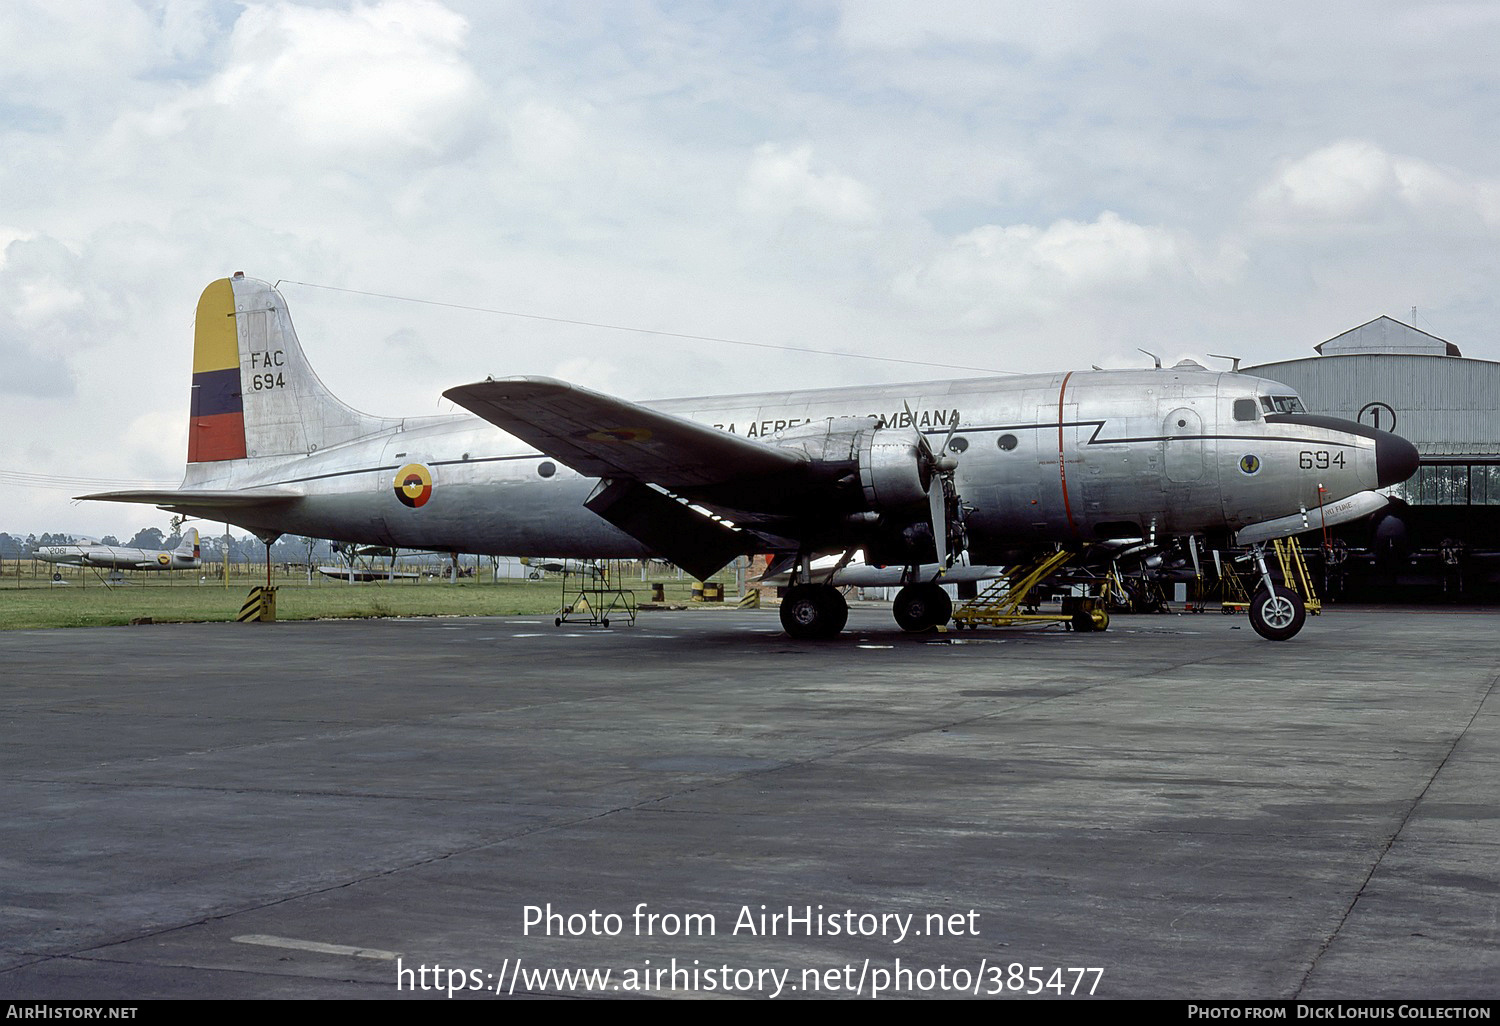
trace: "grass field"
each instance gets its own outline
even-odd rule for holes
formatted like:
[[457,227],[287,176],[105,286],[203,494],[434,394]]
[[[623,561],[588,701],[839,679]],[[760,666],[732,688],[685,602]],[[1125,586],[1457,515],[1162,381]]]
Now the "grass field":
[[[52,583],[50,566],[34,571],[29,562],[8,562],[0,571],[0,630],[123,625],[144,617],[157,622],[207,622],[235,620],[251,588],[266,583],[264,567],[246,568],[243,574],[232,574],[227,589],[222,580],[201,580],[199,573],[131,575],[126,582],[112,585],[93,572],[63,572],[64,584]],[[541,580],[462,580],[457,583],[435,580],[350,584],[316,576],[310,585],[304,572],[273,571],[272,584],[277,587],[276,618],[282,620],[408,616],[554,615],[564,601],[563,578],[553,575]],[[690,601],[692,580],[668,577],[642,582],[637,576],[621,578],[621,586],[633,590],[638,603],[651,600],[652,583],[662,583],[669,604]],[[569,602],[577,595],[578,577],[569,577]],[[732,580],[724,587],[730,603],[734,602]]]

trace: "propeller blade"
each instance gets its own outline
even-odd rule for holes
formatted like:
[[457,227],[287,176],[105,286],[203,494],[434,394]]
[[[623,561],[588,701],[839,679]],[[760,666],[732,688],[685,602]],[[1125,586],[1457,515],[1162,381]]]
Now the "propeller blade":
[[951,458],[947,457],[949,445],[956,432],[959,425],[958,418],[955,416],[950,425],[949,430],[944,440],[938,455],[938,459],[940,463]]
[[[940,573],[949,567],[947,499],[945,478],[950,477],[958,462],[946,452],[959,424],[956,418],[950,426],[940,451],[935,453],[926,435],[914,427],[917,432],[919,458],[923,484],[928,493],[930,521]],[[916,419],[907,403],[902,401],[909,422],[915,425]]]
[[929,490],[930,515],[934,541],[936,548],[938,566],[945,570],[948,564],[947,539],[947,518],[945,490],[941,477],[935,477]]

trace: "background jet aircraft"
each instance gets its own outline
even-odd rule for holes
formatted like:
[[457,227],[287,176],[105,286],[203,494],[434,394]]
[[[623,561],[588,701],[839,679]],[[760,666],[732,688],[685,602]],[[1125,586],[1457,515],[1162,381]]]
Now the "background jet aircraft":
[[43,547],[36,552],[36,558],[54,564],[122,570],[147,570],[149,571],[200,568],[200,549],[197,529],[189,529],[175,550],[159,551],[89,542]]
[[[521,564],[537,571],[588,577],[599,577],[603,575],[603,571],[597,563],[586,560],[559,559],[520,557]],[[540,576],[534,572],[533,576]]]
[[[176,512],[235,523],[268,541],[288,532],[351,542],[495,554],[541,551],[568,558],[666,558],[703,579],[744,553],[793,557],[804,569],[816,556],[860,550],[873,563],[909,567],[894,609],[903,628],[924,629],[946,620],[951,610],[939,583],[919,576],[923,563],[945,566],[965,550],[974,564],[1007,564],[1029,548],[1206,533],[1257,543],[1365,515],[1387,502],[1376,490],[1410,477],[1417,464],[1416,448],[1394,434],[1303,412],[1292,390],[1275,382],[1186,363],[1164,370],[1074,372],[696,398],[638,404],[547,378],[488,379],[443,393],[474,415],[384,419],[355,411],[328,392],[304,357],[281,294],[268,284],[238,275],[209,284],[197,305],[187,474],[179,490],[100,493],[85,498],[151,503]],[[849,610],[836,589],[799,574],[781,606],[782,624],[795,637],[828,637],[841,631]],[[1250,615],[1263,636],[1288,638],[1302,626],[1302,602],[1264,572]]]

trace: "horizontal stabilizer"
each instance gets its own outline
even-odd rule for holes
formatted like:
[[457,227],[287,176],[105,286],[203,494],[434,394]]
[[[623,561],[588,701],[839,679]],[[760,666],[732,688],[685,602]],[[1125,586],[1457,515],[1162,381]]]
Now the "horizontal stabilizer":
[[285,488],[260,488],[240,490],[175,490],[167,491],[133,490],[97,493],[75,497],[79,499],[152,504],[171,510],[187,509],[198,510],[208,508],[230,510],[291,503],[301,497],[300,493]]
[[533,376],[490,380],[447,390],[443,396],[586,476],[652,482],[672,491],[686,491],[731,481],[772,476],[806,468],[805,455],[778,448],[557,380]]

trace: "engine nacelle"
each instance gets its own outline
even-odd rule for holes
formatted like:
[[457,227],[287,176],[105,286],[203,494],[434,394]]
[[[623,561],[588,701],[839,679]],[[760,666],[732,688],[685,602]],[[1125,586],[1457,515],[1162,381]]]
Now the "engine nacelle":
[[800,425],[778,434],[772,444],[797,451],[808,459],[812,477],[824,490],[821,495],[835,494],[846,511],[845,529],[858,534],[868,562],[911,565],[932,561],[940,556],[933,529],[945,531],[943,553],[962,552],[968,544],[957,499],[939,472],[948,473],[952,467],[934,454],[925,436],[914,427],[888,428],[875,417],[837,419]]
[[926,503],[932,482],[932,456],[925,440],[915,428],[879,428],[862,432],[859,439],[858,456],[859,480],[868,507],[873,510],[888,510]]
[[875,417],[838,418],[796,426],[777,434],[769,443],[804,454],[813,470],[811,477],[835,489],[847,510],[885,512],[927,505],[934,474],[934,457],[924,437],[916,428],[886,428]]

